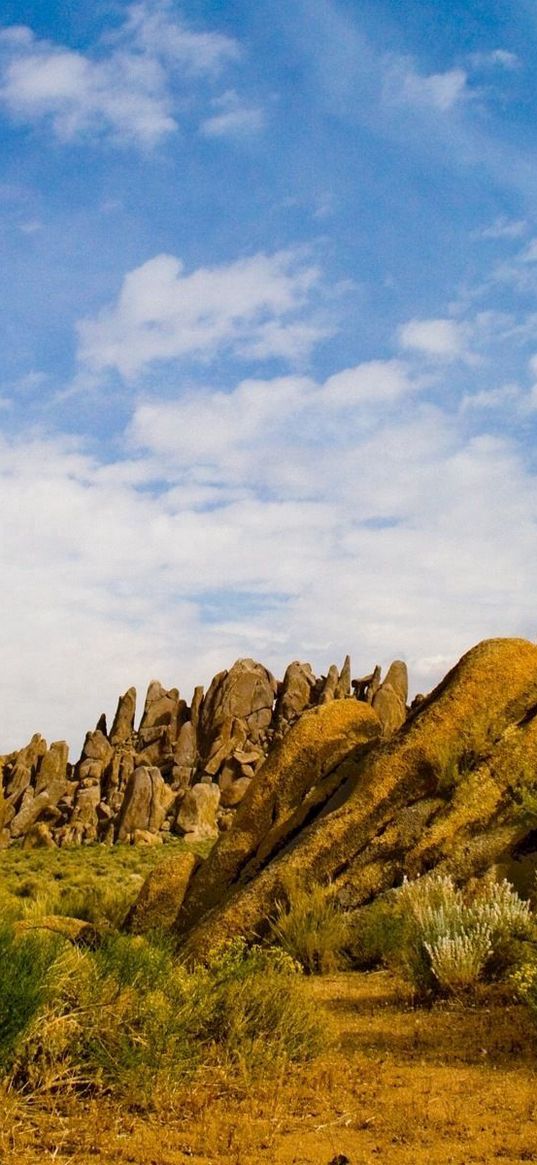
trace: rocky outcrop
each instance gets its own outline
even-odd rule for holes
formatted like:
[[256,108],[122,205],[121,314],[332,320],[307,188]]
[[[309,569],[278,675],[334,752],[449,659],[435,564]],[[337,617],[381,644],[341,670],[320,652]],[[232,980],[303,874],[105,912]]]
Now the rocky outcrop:
[[210,783],[197,783],[187,791],[181,803],[177,817],[177,824],[178,828],[188,840],[194,841],[217,837],[218,832],[217,821],[217,812],[220,801],[220,791],[217,785]]
[[403,661],[395,661],[390,667],[385,679],[372,694],[371,703],[381,722],[383,736],[390,736],[400,728],[406,721],[408,693],[408,677],[406,665]]
[[200,858],[191,851],[186,851],[160,863],[152,870],[146,879],[136,901],[128,913],[124,926],[131,933],[139,934],[154,930],[168,930],[173,928],[191,877],[200,863]]
[[[432,694],[424,700],[394,736],[350,751],[329,770],[330,793],[304,813],[304,800],[290,830],[278,839],[271,821],[264,820],[264,838],[249,842],[243,806],[238,812],[228,833],[221,836],[205,865],[191,879],[176,926],[187,953],[198,958],[235,936],[263,935],[274,904],[298,878],[305,884],[331,881],[344,905],[356,908],[403,879],[436,869],[448,871],[463,879],[479,875],[523,845],[531,846],[537,824],[537,646],[523,640],[490,640],[469,651]],[[305,715],[289,733],[281,750],[277,786],[283,792],[292,781],[295,748],[300,753],[298,740],[309,720]],[[389,683],[393,692],[401,698],[405,676],[399,667]],[[262,817],[261,769],[246,797],[258,797]],[[330,712],[330,702],[317,713]],[[264,766],[270,769],[276,754]]]
[[353,700],[329,702],[304,714],[289,733],[273,750],[252,781],[237,813],[232,828],[224,833],[189,889],[180,918],[180,926],[186,930],[201,916],[225,898],[230,887],[248,882],[301,831],[312,814],[318,814],[338,786],[338,767],[343,758],[365,746],[379,736],[381,726],[372,708]]
[[166,817],[167,810],[175,798],[173,790],[165,782],[158,768],[139,766],[134,771],[127,784],[118,823],[118,841],[131,840],[136,831],[158,832]]
[[30,836],[34,845],[47,834],[50,844],[64,845],[119,841],[146,844],[153,835],[165,840],[173,833],[194,838],[214,838],[219,831],[229,831],[235,817],[250,795],[251,787],[270,753],[306,713],[337,704],[363,708],[372,703],[385,735],[397,729],[406,714],[406,671],[403,664],[393,664],[382,687],[378,667],[364,680],[352,680],[349,656],[340,670],[333,664],[326,675],[317,677],[308,663],[292,661],[280,683],[261,663],[243,658],[214,678],[206,692],[197,686],[189,707],[176,688],[166,689],[157,681],[150,682],[138,726],[136,722],[137,691],[130,687],[119,699],[109,732],[105,714],[85,737],[81,755],[74,765],[69,763],[66,744],[60,741],[50,746],[37,734],[24,749],[0,758],[0,847]]

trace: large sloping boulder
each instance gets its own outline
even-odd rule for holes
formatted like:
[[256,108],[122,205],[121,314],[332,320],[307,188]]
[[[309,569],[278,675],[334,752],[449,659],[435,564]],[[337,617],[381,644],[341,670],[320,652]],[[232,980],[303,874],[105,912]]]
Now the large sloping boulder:
[[344,757],[376,739],[381,731],[375,712],[366,704],[350,700],[335,700],[306,712],[274,748],[251,782],[237,811],[232,830],[223,834],[189,888],[179,920],[179,926],[187,930],[200,917],[223,899],[231,886],[251,879],[293,837],[303,828],[311,814],[317,813],[340,783],[333,773]]
[[[343,760],[333,774],[336,791],[318,814],[312,814],[282,847],[268,846],[262,860],[253,859],[241,837],[243,806],[230,832],[221,838],[205,867],[194,877],[178,921],[189,952],[196,957],[238,935],[262,934],[278,897],[284,895],[290,878],[313,882],[333,879],[341,893],[356,904],[397,882],[405,868],[417,873],[445,864],[455,866],[466,855],[466,874],[485,868],[530,828],[519,812],[517,787],[537,784],[534,762],[537,758],[534,721],[537,711],[537,646],[521,639],[496,639],[483,642],[468,653],[390,740]],[[489,825],[494,836],[489,853],[482,839]],[[215,872],[220,871],[226,886],[223,894],[216,889]],[[238,868],[233,847],[246,851]],[[285,786],[289,775],[285,768],[278,779]],[[524,756],[529,752],[528,766],[524,768]]]

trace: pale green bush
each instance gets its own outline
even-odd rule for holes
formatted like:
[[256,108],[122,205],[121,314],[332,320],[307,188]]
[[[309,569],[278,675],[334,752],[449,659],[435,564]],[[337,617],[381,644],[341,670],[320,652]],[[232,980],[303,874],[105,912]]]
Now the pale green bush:
[[401,962],[409,977],[418,989],[454,993],[474,985],[481,978],[498,970],[505,972],[513,955],[511,949],[514,940],[526,939],[531,933],[534,924],[529,904],[522,901],[507,881],[484,884],[469,902],[448,876],[431,875],[412,882],[405,880],[398,894],[398,906],[406,925],[406,939],[402,945]]
[[487,961],[493,951],[490,932],[486,926],[478,926],[469,933],[460,933],[452,937],[448,935],[440,935],[434,943],[423,943],[429,956],[432,973],[440,986],[446,991],[453,993],[474,985],[481,976]]

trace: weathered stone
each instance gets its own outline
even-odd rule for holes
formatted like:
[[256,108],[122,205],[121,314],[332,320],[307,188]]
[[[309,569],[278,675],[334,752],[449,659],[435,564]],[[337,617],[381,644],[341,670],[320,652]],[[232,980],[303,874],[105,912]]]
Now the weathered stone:
[[221,804],[223,808],[234,808],[242,801],[251,783],[251,779],[243,776],[230,783],[221,790]]
[[110,806],[104,801],[100,801],[96,807],[96,811],[99,821],[109,821],[113,816],[113,812]]
[[36,931],[45,931],[59,935],[77,947],[96,949],[111,930],[111,926],[99,925],[71,917],[55,915],[49,915],[36,919],[25,919],[15,922],[14,927],[16,933],[21,934]]
[[50,796],[48,790],[45,790],[36,795],[30,787],[24,794],[20,808],[10,824],[10,831],[12,838],[22,837],[34,824],[50,805]]
[[158,831],[174,798],[174,792],[164,781],[158,769],[139,767],[134,772],[128,782],[121,809],[118,826],[118,841],[124,841],[136,830]]
[[372,705],[382,725],[383,736],[389,737],[404,724],[406,717],[406,708],[404,703],[391,685],[386,680],[374,695]]
[[391,664],[382,686],[389,684],[399,697],[405,706],[408,699],[408,672],[406,664],[403,661],[397,660]]
[[99,785],[94,785],[86,788],[80,788],[77,794],[70,822],[70,826],[78,840],[92,841],[96,839],[98,823],[97,807],[100,801],[101,794]]
[[315,677],[309,664],[294,661],[287,667],[278,697],[274,717],[276,729],[292,724],[310,705],[316,681]]
[[319,812],[342,778],[336,778],[335,785],[331,775],[345,756],[379,736],[380,726],[377,716],[366,704],[351,700],[334,701],[306,712],[274,748],[256,774],[237,811],[232,829],[221,837],[191,885],[179,921],[185,931],[224,897],[230,886],[254,875],[301,827],[315,807]]
[[132,686],[119,699],[115,715],[110,734],[110,740],[113,745],[125,743],[131,739],[134,731],[134,723],[136,711],[136,689]]
[[188,789],[181,803],[176,821],[177,827],[192,838],[211,838],[217,836],[217,829],[216,816],[220,800],[220,791],[217,785],[197,783]]
[[8,778],[6,782],[5,791],[7,797],[13,805],[17,804],[25,790],[30,786],[32,779],[32,770],[29,765],[17,760],[10,770]]
[[182,796],[191,783],[192,771],[189,767],[183,767],[174,765],[171,770],[170,779],[172,789],[176,792],[178,796]]
[[236,749],[234,750],[232,759],[238,761],[240,766],[249,765],[255,765],[265,760],[264,755],[261,749],[250,746],[246,750],[240,749]]
[[101,772],[111,761],[113,754],[113,749],[110,743],[106,737],[100,730],[97,729],[92,732],[88,732],[85,738],[82,754],[81,763],[85,761],[95,762],[99,762]]
[[174,750],[174,766],[178,768],[182,773],[186,771],[189,775],[193,773],[195,766],[197,757],[196,734],[194,726],[191,721],[187,721],[180,728],[176,744]]
[[57,848],[51,834],[50,829],[44,822],[38,822],[27,831],[23,839],[23,849],[38,848]]
[[335,690],[335,698],[337,699],[348,698],[351,694],[351,665],[350,656],[346,655]]
[[236,719],[228,719],[220,727],[220,731],[211,744],[209,752],[204,761],[204,771],[212,776],[216,775],[221,767],[236,750],[241,750],[246,741],[247,731],[245,723]]
[[101,761],[88,759],[83,761],[77,767],[77,771],[80,782],[88,779],[92,781],[99,781],[103,771],[103,766]]
[[139,845],[154,846],[163,843],[163,839],[161,834],[141,829],[135,829],[131,835],[132,844]]
[[102,783],[103,798],[107,800],[114,812],[120,811],[123,800],[124,792],[135,767],[135,755],[128,747],[127,750],[116,751]]
[[52,744],[40,761],[35,782],[35,790],[36,796],[46,790],[49,802],[52,806],[59,800],[66,787],[67,777],[68,745],[64,740]]
[[356,693],[358,699],[364,699],[371,705],[381,683],[381,669],[378,664],[374,669],[373,673],[356,681],[352,680],[352,686]]
[[165,690],[159,681],[152,681],[149,686],[146,697],[144,709],[138,732],[140,739],[144,741],[152,739],[146,735],[152,729],[159,727],[166,729],[172,728],[173,739],[176,738],[178,729],[179,693],[177,689]]
[[143,885],[138,896],[125,921],[125,927],[130,933],[139,934],[153,930],[168,929],[172,927],[184,897],[188,883],[194,871],[200,863],[199,857],[191,851],[186,851],[160,863],[150,872]]
[[247,728],[249,739],[254,740],[258,738],[260,732],[271,724],[273,705],[277,690],[276,681],[269,671],[260,664],[251,659],[241,659],[236,662],[230,670],[219,674],[212,682],[203,703],[200,718],[201,746],[203,756],[209,755],[211,742],[219,736],[221,727],[228,722],[236,719],[244,721]]
[[242,774],[242,768],[233,758],[224,764],[218,776],[218,785],[221,791],[221,792],[233,784]]
[[190,718],[194,731],[197,732],[204,698],[204,690],[203,686],[195,686],[190,712]]
[[28,745],[15,754],[14,761],[29,768],[34,774],[40,761],[47,751],[47,745],[46,741],[41,735],[36,733],[32,737]]
[[336,665],[331,665],[324,683],[322,689],[319,699],[319,704],[323,705],[334,699],[339,681],[339,672]]

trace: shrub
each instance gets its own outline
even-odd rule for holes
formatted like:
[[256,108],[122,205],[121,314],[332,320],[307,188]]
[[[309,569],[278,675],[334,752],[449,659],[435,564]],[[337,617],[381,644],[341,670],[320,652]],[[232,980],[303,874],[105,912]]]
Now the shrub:
[[307,973],[331,973],[346,964],[346,951],[350,938],[349,918],[338,904],[331,886],[314,885],[308,888],[297,880],[286,885],[286,901],[276,902],[276,912],[271,921],[271,941],[279,946],[301,965]]
[[[309,1058],[321,1045],[323,1036],[317,1013],[304,995],[301,976],[295,964],[282,951],[249,949],[243,943],[235,943],[204,967],[189,970],[175,957],[169,942],[151,943],[145,938],[111,934],[97,951],[80,950],[60,943],[31,982],[43,985],[30,996],[12,1033],[9,1058],[4,1056],[3,1071],[9,1069],[12,1084],[31,1092],[73,1088],[92,1092],[105,1090],[147,1105],[156,1086],[168,1089],[193,1074],[201,1063],[238,1063],[252,1071],[289,1060]],[[19,963],[33,959],[34,940],[23,934],[11,941],[18,953]],[[0,963],[0,998],[4,995],[5,963]]]
[[440,935],[432,945],[425,941],[424,945],[430,960],[431,971],[436,981],[443,990],[454,993],[474,985],[481,976],[487,960],[492,952],[490,933],[486,927],[481,926],[468,933],[460,933],[452,937],[448,935]]
[[454,993],[472,986],[481,978],[505,973],[515,956],[515,941],[526,938],[532,933],[533,921],[529,905],[521,900],[507,881],[484,884],[469,902],[448,876],[433,875],[411,882],[405,880],[398,893],[398,907],[405,924],[405,938],[401,953],[401,965],[417,989]]
[[203,1037],[208,1043],[223,1049],[227,1058],[247,1063],[252,1069],[260,1068],[264,1071],[284,1060],[294,1061],[308,1059],[322,1048],[324,1040],[324,1031],[317,1008],[305,993],[301,966],[287,952],[276,947],[247,946],[243,939],[236,939],[209,961],[204,989],[208,1003],[205,1013]]
[[349,952],[353,967],[365,970],[369,970],[379,966],[392,966],[397,962],[406,938],[406,926],[404,917],[397,904],[397,899],[392,894],[382,897],[350,914],[349,919]]
[[31,935],[23,942],[18,941],[10,927],[4,923],[0,928],[0,1071],[3,1075],[10,1068],[18,1039],[32,1021],[47,997],[48,987],[48,974],[58,952],[58,943],[50,936]]

